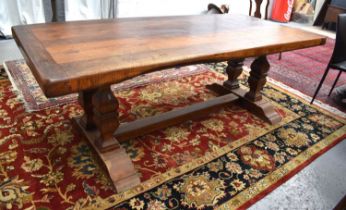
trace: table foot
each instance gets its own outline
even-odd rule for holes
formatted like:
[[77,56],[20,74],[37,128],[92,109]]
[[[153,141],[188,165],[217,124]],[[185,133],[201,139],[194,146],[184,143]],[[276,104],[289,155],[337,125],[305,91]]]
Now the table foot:
[[119,126],[118,113],[118,109],[119,105],[117,100],[114,96],[109,86],[107,87],[102,87],[98,89],[84,91],[79,93],[79,101],[84,109],[85,113],[81,118],[75,119],[76,124],[81,131],[96,151],[103,162],[118,193],[119,192],[129,189],[141,183],[140,182],[139,176],[130,158],[113,135]]
[[262,99],[255,101],[249,100],[246,96],[247,92],[243,89],[239,88],[231,91],[233,93],[239,96],[239,100],[242,106],[251,112],[273,125],[279,123],[282,119],[282,118],[275,110],[273,105],[267,100],[262,98]]
[[207,88],[221,95],[232,93],[238,96],[239,97],[237,101],[237,102],[241,103],[239,105],[264,120],[270,123],[270,124],[274,124],[279,123],[282,119],[282,117],[275,111],[274,107],[268,100],[264,99],[263,99],[256,101],[252,101],[250,100],[246,97],[247,91],[241,88],[234,89],[230,89],[227,87],[215,83],[211,85],[206,86],[208,87]]
[[127,190],[140,184],[139,174],[137,172],[130,158],[126,152],[117,141],[115,138],[113,144],[119,146],[115,149],[106,151],[107,152],[101,152],[98,146],[95,145],[95,141],[97,140],[99,135],[99,131],[95,130],[92,131],[85,129],[84,123],[80,120],[83,118],[75,118],[74,121],[76,126],[80,131],[87,139],[97,153],[101,160],[108,174],[112,181],[117,192],[121,192]]
[[247,109],[251,112],[268,122],[272,124],[275,124],[281,121],[282,117],[276,112],[270,102],[262,98],[261,90],[262,90],[266,82],[266,77],[269,70],[270,66],[267,60],[266,56],[260,56],[254,60],[254,61],[251,65],[250,75],[248,80],[250,88],[248,92],[240,88],[238,78],[242,71],[243,59],[228,61],[228,65],[226,71],[228,75],[228,79],[222,85],[214,84],[207,86],[207,88],[221,95],[232,93],[240,97],[238,101],[241,103],[241,106]]

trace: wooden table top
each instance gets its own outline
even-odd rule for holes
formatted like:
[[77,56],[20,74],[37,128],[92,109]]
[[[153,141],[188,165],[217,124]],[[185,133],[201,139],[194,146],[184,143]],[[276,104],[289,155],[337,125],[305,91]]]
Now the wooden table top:
[[200,15],[194,16],[135,18],[108,20],[101,20],[40,24],[16,26],[12,28],[13,35],[34,75],[47,97],[57,96],[116,83],[147,72],[175,66],[214,61],[224,61],[229,59],[256,56],[304,48],[324,44],[326,39],[322,36],[292,28],[283,26],[247,16],[235,15]]

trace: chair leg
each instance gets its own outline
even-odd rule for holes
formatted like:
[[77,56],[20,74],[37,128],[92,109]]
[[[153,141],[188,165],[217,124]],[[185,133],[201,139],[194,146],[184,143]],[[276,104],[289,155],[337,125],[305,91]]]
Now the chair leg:
[[312,104],[314,100],[322,85],[329,71],[329,65],[328,65],[322,78],[321,79],[321,80],[317,88],[311,101],[310,104]]
[[278,60],[281,60],[282,56],[282,53],[280,51],[278,58]]
[[340,70],[335,81],[334,82],[330,91],[328,95],[329,96],[330,96],[334,88],[337,83],[340,76],[342,72],[341,70]]

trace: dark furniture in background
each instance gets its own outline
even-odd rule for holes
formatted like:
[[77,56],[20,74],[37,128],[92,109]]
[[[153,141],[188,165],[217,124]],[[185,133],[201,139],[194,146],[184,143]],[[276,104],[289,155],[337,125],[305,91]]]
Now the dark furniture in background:
[[338,15],[342,13],[346,13],[346,0],[325,0],[324,4],[320,10],[318,15],[316,19],[313,24],[315,26],[321,26],[324,28],[332,29],[334,30],[335,29],[335,25],[337,18]]
[[324,18],[326,14],[328,7],[328,6],[331,2],[331,0],[325,0],[318,14],[318,15],[313,24],[313,26],[319,26],[323,24]]
[[311,101],[311,105],[312,104],[322,85],[328,73],[330,68],[334,69],[339,70],[339,74],[338,74],[336,79],[332,86],[332,87],[328,95],[329,97],[332,92],[341,74],[341,73],[346,71],[346,14],[338,15],[337,26],[336,39],[333,53],[325,71],[325,72],[319,84]]
[[262,18],[261,9],[262,3],[265,2],[266,2],[265,7],[265,14],[264,19],[268,19],[268,9],[270,0],[249,0],[250,2],[249,12],[249,16],[253,16],[258,18]]
[[[265,7],[265,11],[264,18],[266,21],[268,18],[268,11],[270,0],[249,0],[250,2],[249,12],[249,16],[253,16],[258,18],[262,18],[261,9],[261,8],[263,5]],[[282,53],[280,51],[278,58],[280,61],[282,57]],[[262,5],[263,2],[267,2],[266,3]]]
[[339,7],[346,8],[346,1],[344,0],[332,0],[331,3],[331,4]]
[[65,21],[65,16],[64,1],[62,0],[51,0],[51,6],[52,14],[51,21],[54,22],[61,22]]
[[207,14],[225,14],[229,12],[229,7],[228,5],[224,5],[224,4],[219,7],[216,5],[212,3],[210,3],[209,5],[208,3],[207,10]]
[[[341,14],[346,13],[346,6],[345,8],[335,5],[332,4],[328,6],[324,19],[323,23],[322,28],[326,28],[328,24],[335,23],[337,22],[337,18],[339,14]],[[345,1],[346,3],[346,0]]]

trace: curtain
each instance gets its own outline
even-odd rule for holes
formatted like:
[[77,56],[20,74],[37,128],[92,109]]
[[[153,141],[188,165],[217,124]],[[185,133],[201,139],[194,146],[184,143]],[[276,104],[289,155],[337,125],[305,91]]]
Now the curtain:
[[51,7],[49,8],[45,8],[45,12],[47,12],[47,13],[51,11],[52,12],[51,17],[51,21],[56,22],[61,22],[65,21],[65,11],[64,0],[49,0],[51,4]]
[[11,36],[11,27],[15,25],[26,24],[41,23],[45,22],[45,18],[43,6],[43,0],[1,0],[0,5],[0,33],[4,36],[8,37]]
[[49,22],[53,19],[55,21],[74,20],[97,19],[106,18],[115,18],[117,13],[117,0],[97,0],[99,1],[91,0],[0,0],[0,35],[6,37],[11,37],[11,27],[15,25],[39,23]]
[[76,20],[96,19],[100,19],[115,18],[117,13],[117,0],[101,0],[97,1],[93,0],[65,0],[65,17],[67,21]]

